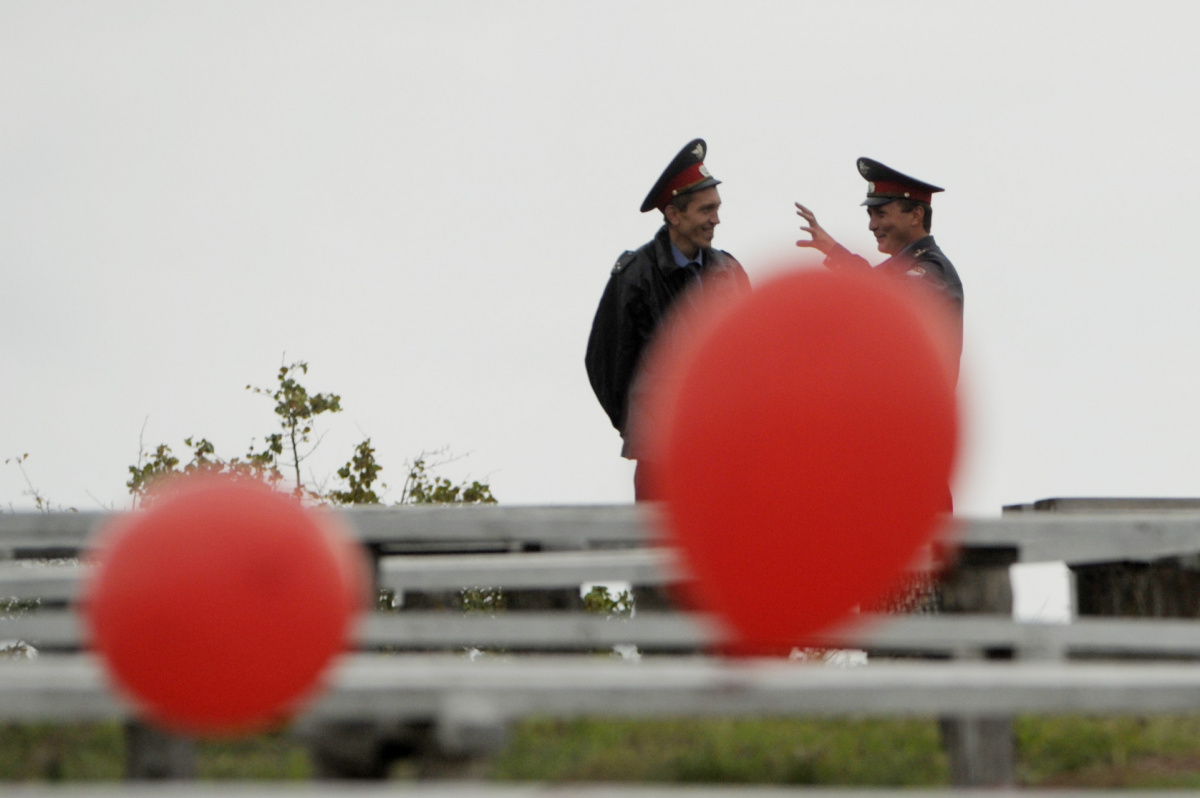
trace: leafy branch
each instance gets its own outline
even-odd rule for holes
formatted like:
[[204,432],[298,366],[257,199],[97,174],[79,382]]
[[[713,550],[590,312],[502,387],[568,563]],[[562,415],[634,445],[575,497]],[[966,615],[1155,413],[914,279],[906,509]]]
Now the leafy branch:
[[57,506],[52,502],[34,485],[25,468],[25,464],[30,456],[27,452],[5,460],[5,465],[14,465],[20,473],[26,485],[26,489],[22,491],[22,495],[30,497],[34,500],[35,507],[39,512],[47,513],[61,511],[77,512],[77,508]]
[[[384,467],[377,460],[370,436],[358,443],[349,459],[337,472],[339,485],[326,491],[324,484],[310,485],[303,480],[301,464],[312,455],[324,437],[315,430],[321,415],[342,412],[340,395],[333,393],[310,393],[300,380],[308,374],[308,363],[299,361],[280,367],[276,376],[277,384],[273,389],[245,386],[250,392],[271,398],[280,429],[263,437],[263,446],[257,449],[253,439],[245,456],[225,459],[217,455],[215,445],[206,438],[189,437],[184,440],[189,456],[185,465],[164,442],[148,454],[140,436],[137,463],[128,467],[130,477],[126,484],[137,506],[151,499],[150,486],[171,475],[202,473],[223,473],[238,479],[254,479],[275,485],[284,480],[284,471],[292,473],[294,495],[310,501],[340,505],[382,504],[381,491],[388,487],[379,479]],[[478,480],[456,484],[433,473],[434,469],[454,460],[442,452],[423,452],[409,464],[399,504],[467,503],[496,503],[489,485]]]
[[496,502],[488,484],[476,481],[454,485],[447,478],[434,476],[429,470],[453,461],[453,459],[442,459],[430,463],[430,457],[445,455],[444,449],[436,452],[423,452],[408,464],[408,471],[401,495],[400,504],[492,504]]
[[265,439],[266,447],[259,452],[254,452],[252,445],[248,458],[277,470],[286,451],[289,459],[284,465],[294,470],[296,496],[306,495],[300,465],[316,450],[317,444],[309,445],[315,417],[327,412],[334,413],[341,412],[341,396],[330,393],[310,394],[296,377],[307,374],[308,364],[301,360],[286,366],[281,366],[277,375],[278,387],[273,390],[246,385],[246,389],[275,401],[274,413],[280,418],[282,432],[269,434]]

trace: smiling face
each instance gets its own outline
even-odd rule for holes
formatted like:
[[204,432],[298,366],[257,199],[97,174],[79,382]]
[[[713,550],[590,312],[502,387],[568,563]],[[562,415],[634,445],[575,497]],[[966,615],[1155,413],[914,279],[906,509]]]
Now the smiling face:
[[902,210],[901,203],[894,201],[885,204],[869,206],[867,210],[869,215],[869,229],[875,237],[879,251],[891,255],[898,253],[910,244],[927,235],[923,225],[924,210],[918,205],[910,211]]
[[714,236],[715,226],[720,223],[718,212],[721,202],[717,188],[711,187],[691,195],[685,210],[681,210],[673,205],[668,205],[664,210],[671,241],[688,258],[694,257],[699,249],[710,247]]

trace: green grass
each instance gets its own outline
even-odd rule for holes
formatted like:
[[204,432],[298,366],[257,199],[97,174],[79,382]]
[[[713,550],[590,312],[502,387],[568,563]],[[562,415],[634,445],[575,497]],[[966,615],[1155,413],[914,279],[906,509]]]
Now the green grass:
[[1019,777],[1023,783],[1032,786],[1183,788],[1200,787],[1200,717],[1155,716],[1147,718],[1123,717],[1064,717],[1019,719],[1016,726],[1019,755]]
[[[508,746],[490,764],[490,777],[499,780],[650,782],[669,783],[706,782],[851,785],[937,786],[946,784],[947,768],[933,719],[739,720],[646,720],[529,720],[513,727]],[[1016,722],[1019,782],[1024,786],[1081,787],[1200,788],[1200,716],[1145,718],[1023,717]],[[122,778],[125,755],[123,729],[117,723],[81,724],[0,724],[0,781],[113,781]],[[305,749],[281,732],[237,740],[203,741],[198,747],[198,771],[201,779],[292,780],[312,778],[312,767]],[[398,767],[394,774],[412,774],[412,767]]]
[[[105,723],[45,724],[0,724],[0,781],[115,781],[123,778],[126,754],[123,724],[112,722]],[[197,773],[201,779],[290,780],[312,778],[312,769],[306,750],[279,732],[241,739],[201,741],[197,749]]]
[[821,783],[923,785],[945,783],[946,761],[939,749],[936,724],[931,721],[680,720],[660,721],[578,721],[528,721],[515,728],[508,748],[493,764],[493,778],[504,780],[695,782],[817,784]]
[[220,779],[243,780],[303,780],[312,778],[313,768],[305,748],[283,733],[273,733],[240,739],[201,741],[197,751],[197,774],[200,779],[215,780]]
[[109,781],[121,779],[124,768],[124,734],[121,725],[116,723],[100,724],[10,724],[0,724],[0,779],[14,781]]

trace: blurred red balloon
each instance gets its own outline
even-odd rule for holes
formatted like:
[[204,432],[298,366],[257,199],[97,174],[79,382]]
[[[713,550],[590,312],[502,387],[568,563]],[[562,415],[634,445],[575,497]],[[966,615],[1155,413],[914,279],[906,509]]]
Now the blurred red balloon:
[[365,595],[361,558],[330,524],[321,522],[293,498],[252,482],[209,477],[182,482],[158,499],[150,510],[134,514],[105,531],[99,546],[99,564],[86,592],[85,613],[94,645],[116,683],[128,693],[153,723],[182,732],[209,735],[253,732],[283,720],[311,693],[334,656],[346,646],[352,623]]
[[340,575],[347,600],[355,613],[373,608],[372,586],[373,582],[370,568],[362,547],[351,535],[336,515],[324,508],[317,508],[309,512],[315,513],[326,540],[338,565]]
[[717,613],[732,627],[735,653],[784,653],[891,592],[924,545],[938,532],[957,447],[957,414],[953,372],[941,337],[944,323],[938,306],[881,276],[805,270],[772,280],[738,303],[719,302],[676,319],[652,354],[646,374],[651,393],[648,424],[652,485],[665,504],[666,534],[694,578],[685,593],[702,608]]

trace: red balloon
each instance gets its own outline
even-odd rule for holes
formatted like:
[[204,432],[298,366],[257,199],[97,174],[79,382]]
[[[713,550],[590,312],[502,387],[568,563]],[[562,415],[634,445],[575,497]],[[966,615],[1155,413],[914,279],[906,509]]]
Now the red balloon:
[[335,532],[293,498],[254,482],[209,477],[180,483],[153,505],[104,531],[97,567],[87,589],[84,610],[93,643],[117,686],[127,692],[151,722],[190,734],[216,735],[253,732],[284,720],[314,689],[333,657],[346,647],[351,626],[365,593],[360,553],[356,567],[344,541],[334,541]]
[[650,385],[649,455],[653,487],[665,503],[666,534],[694,579],[686,593],[703,609],[714,612],[731,626],[734,653],[779,653],[810,642],[814,634],[851,617],[856,607],[879,601],[893,589],[924,544],[938,532],[956,452],[957,418],[954,378],[940,331],[944,322],[935,305],[885,277],[804,270],[770,281],[740,302],[710,305],[676,320],[653,353],[645,377]]
[[373,580],[370,566],[358,541],[354,539],[345,526],[333,513],[324,508],[315,508],[314,512],[337,564],[347,600],[355,613],[374,608],[375,599],[372,593]]

